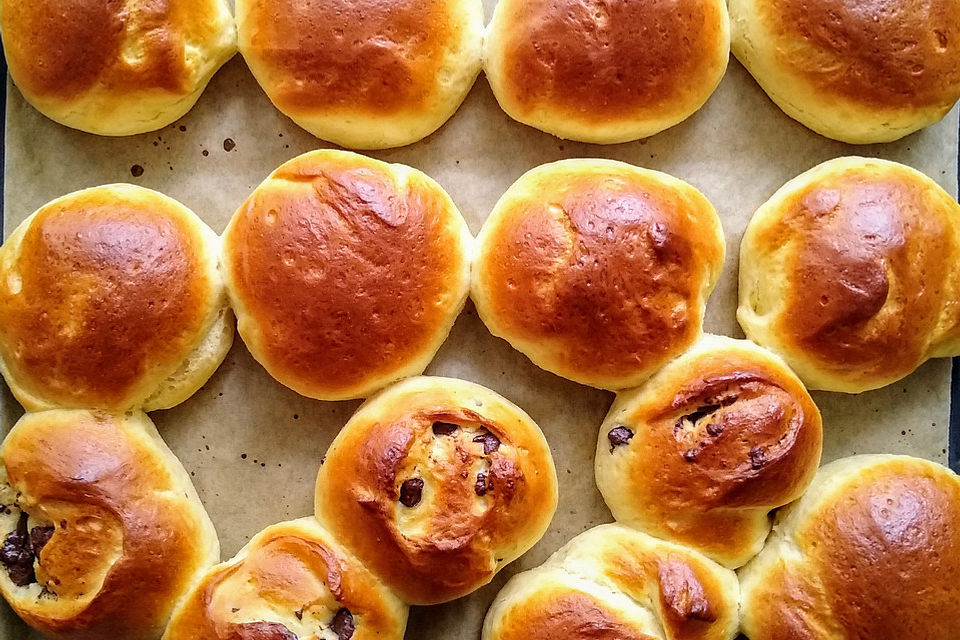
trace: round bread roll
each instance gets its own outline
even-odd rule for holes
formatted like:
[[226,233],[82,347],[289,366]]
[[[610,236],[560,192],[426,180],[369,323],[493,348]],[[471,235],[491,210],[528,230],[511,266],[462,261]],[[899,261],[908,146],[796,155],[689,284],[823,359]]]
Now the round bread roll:
[[494,93],[503,110],[515,120],[562,138],[602,144],[619,143],[651,136],[688,118],[705,103],[722,79],[728,64],[730,37],[728,15],[725,0],[698,0],[658,1],[610,0],[601,3],[578,0],[499,0],[487,31],[483,67]]
[[468,93],[480,70],[484,21],[482,0],[326,0],[317,3],[298,0],[236,0],[240,51],[266,94],[278,109],[315,136],[349,148],[378,149],[408,145],[434,132],[452,116]]
[[0,538],[0,592],[24,621],[45,636],[59,640],[109,638],[116,640],[147,640],[159,637],[175,604],[197,577],[220,557],[217,536],[185,470],[164,443],[146,415],[132,412],[117,415],[65,410],[27,414],[13,427],[0,448]]
[[233,319],[218,266],[219,238],[195,214],[180,203],[157,192],[131,185],[115,184],[75,192],[48,203],[19,225],[0,251],[0,368],[15,397],[30,411],[54,408],[165,409],[184,401],[205,383],[223,360],[233,341]]
[[771,98],[788,115],[823,136],[850,143],[863,144],[894,141],[942,119],[960,97],[960,0],[894,0],[880,4],[865,5],[858,0],[729,0],[733,52]]
[[519,408],[488,389],[472,383],[446,378],[416,377],[390,387],[362,405],[330,446],[318,474],[315,497],[317,518],[407,603],[434,604],[458,598],[489,582],[498,571],[531,548],[545,533],[557,506],[557,478],[549,448],[538,426]]
[[822,446],[821,414],[798,378],[775,356],[749,342],[708,335],[686,353],[673,361],[644,385],[619,396],[600,429],[595,462],[597,484],[615,519],[655,536],[692,547],[726,567],[738,568],[759,552],[771,527],[769,512],[800,497],[818,469]]
[[403,640],[408,607],[310,517],[270,526],[255,536],[234,558],[207,571],[177,608],[162,640],[282,640],[335,638],[339,640]]
[[422,373],[446,338],[468,295],[472,237],[463,218],[445,191],[425,174],[404,165],[389,165],[351,152],[314,151],[285,163],[260,185],[234,215],[224,234],[223,249],[227,280],[241,335],[253,355],[275,379],[305,396],[327,400],[359,398],[401,378]]
[[236,51],[236,33],[227,0],[127,0],[119,3],[100,0],[41,0],[37,1],[1,0],[0,22],[6,59],[13,80],[27,101],[49,118],[74,129],[106,136],[125,136],[157,130],[177,120],[192,108],[213,75]]
[[711,203],[693,187],[671,176],[608,160],[567,160],[537,167],[520,178],[500,199],[481,230],[477,243],[472,294],[481,318],[492,333],[507,340],[540,367],[571,380],[599,388],[618,389],[636,386],[700,337],[706,302],[723,266],[725,248],[721,223]]
[[780,354],[809,388],[852,393],[878,388],[904,378],[930,357],[960,356],[960,205],[928,177],[908,167],[883,160],[859,158],[841,158],[820,165],[788,183],[754,213],[741,244],[738,319],[748,338]]
[[736,575],[690,549],[653,538],[623,525],[609,524],[594,528],[576,537],[539,567],[513,577],[498,595],[487,613],[482,632],[482,640],[554,640],[565,638],[610,640],[732,640],[738,633],[738,585]]
[[759,555],[741,570],[743,631],[751,640],[782,640],[789,637],[816,640],[867,639],[955,640],[960,626],[960,477],[938,464],[906,456],[874,455],[846,458],[823,467],[803,499],[779,513],[772,537]]

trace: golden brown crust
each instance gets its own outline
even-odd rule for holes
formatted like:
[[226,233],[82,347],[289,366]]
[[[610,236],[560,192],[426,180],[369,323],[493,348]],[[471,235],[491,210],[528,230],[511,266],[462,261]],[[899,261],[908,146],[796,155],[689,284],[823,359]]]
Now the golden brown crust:
[[500,622],[495,636],[496,640],[553,640],[566,637],[587,640],[656,640],[655,636],[649,635],[620,619],[618,612],[585,593],[573,591],[562,591],[556,593],[544,592],[535,594],[523,604],[522,612],[512,611]]

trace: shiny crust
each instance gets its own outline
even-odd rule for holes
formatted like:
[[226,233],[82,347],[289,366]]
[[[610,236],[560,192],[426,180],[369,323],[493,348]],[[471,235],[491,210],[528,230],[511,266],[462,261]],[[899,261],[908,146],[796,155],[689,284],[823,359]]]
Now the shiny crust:
[[523,175],[500,199],[478,235],[472,294],[480,316],[493,334],[505,339],[542,368],[575,381],[600,388],[619,389],[637,385],[695,341],[701,332],[705,304],[722,268],[725,248],[719,219],[711,203],[693,187],[667,175],[608,160],[568,160],[540,166]]
[[689,117],[704,104],[724,76],[729,55],[729,23],[725,1],[719,0],[645,1],[621,0],[499,0],[487,33],[484,68],[500,106],[514,119],[563,138],[599,143],[624,142],[650,136]]
[[[760,550],[770,529],[769,512],[800,497],[819,466],[822,444],[821,414],[798,378],[776,356],[746,341],[707,335],[686,354],[678,357],[642,387],[620,394],[600,429],[595,464],[598,485],[615,519],[658,537],[689,546],[731,569],[742,565]],[[632,435],[618,439],[612,430],[627,428]]]
[[317,151],[297,157],[278,168],[237,211],[224,234],[223,247],[226,276],[241,335],[254,357],[280,382],[306,396],[327,400],[363,397],[400,378],[421,373],[439,348],[464,304],[469,286],[471,236],[464,220],[444,190],[423,173],[402,165],[390,165],[349,152]]
[[671,640],[733,640],[738,628],[738,587],[736,575],[688,548],[658,540],[622,525],[601,525],[576,537],[539,567],[515,576],[497,596],[487,614],[482,631],[482,640],[553,640],[559,638],[582,638],[588,640],[655,640],[665,637]]
[[21,509],[30,515],[30,527],[52,525],[56,529],[35,563],[37,583],[21,587],[14,585],[4,567],[0,565],[0,591],[13,608],[30,625],[49,638],[76,640],[111,638],[118,640],[145,640],[159,636],[174,605],[198,574],[218,559],[219,547],[215,532],[183,467],[165,446],[148,418],[140,413],[124,416],[60,410],[24,415],[0,446],[0,498],[5,507],[0,517],[0,533],[4,538],[15,529]]
[[788,183],[754,214],[741,244],[739,321],[748,337],[780,354],[810,388],[855,393],[884,386],[907,376],[929,357],[960,355],[960,262],[960,206],[943,189],[921,173],[893,162],[860,158],[842,158],[822,164]]
[[843,640],[849,638],[913,638],[927,640],[953,640],[960,625],[960,487],[960,478],[946,468],[928,461],[906,457],[877,455],[848,458],[823,467],[805,497],[779,515],[773,536],[759,556],[742,570],[743,602],[743,632],[753,640],[781,640],[787,637],[808,640]]
[[[283,640],[283,629],[301,638],[324,638],[341,609],[347,609],[356,627],[350,640],[403,640],[408,608],[311,517],[271,526],[258,534],[232,559],[209,570],[178,607],[162,640]],[[257,625],[265,622],[272,626]]]
[[[321,522],[406,601],[412,604],[433,604],[458,598],[489,582],[498,570],[524,553],[540,539],[549,524],[557,504],[557,479],[549,448],[539,428],[522,410],[493,392],[478,385],[454,379],[422,377],[405,380],[373,397],[357,411],[330,447],[317,477],[316,512]],[[420,478],[423,486],[413,506],[403,506],[405,482]],[[458,425],[451,433],[437,433],[432,425],[437,422]]]

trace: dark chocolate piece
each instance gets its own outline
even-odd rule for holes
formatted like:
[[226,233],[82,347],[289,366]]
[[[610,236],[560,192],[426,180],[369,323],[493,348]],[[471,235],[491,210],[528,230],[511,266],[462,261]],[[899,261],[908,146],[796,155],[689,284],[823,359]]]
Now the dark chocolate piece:
[[476,436],[473,438],[473,442],[478,443],[482,443],[483,447],[484,455],[489,455],[498,450],[502,442],[492,433],[486,430],[486,432]]
[[353,635],[355,631],[355,624],[353,616],[349,609],[345,608],[341,608],[336,613],[331,624],[331,628],[337,635],[339,640],[349,640]]
[[400,503],[407,507],[414,507],[421,501],[424,482],[422,478],[412,478],[404,481],[401,486],[399,499]]
[[433,423],[432,428],[434,434],[440,436],[449,436],[455,433],[459,429],[459,425],[445,422],[438,421]]
[[616,447],[623,445],[627,445],[634,436],[634,432],[628,428],[622,425],[618,425],[611,430],[608,434],[608,439],[611,445],[610,450],[612,454]]

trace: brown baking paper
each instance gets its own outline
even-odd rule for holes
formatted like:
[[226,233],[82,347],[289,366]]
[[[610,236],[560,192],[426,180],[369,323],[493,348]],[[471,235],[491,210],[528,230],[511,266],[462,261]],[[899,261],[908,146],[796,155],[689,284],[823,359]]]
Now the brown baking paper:
[[[511,121],[499,108],[482,76],[460,110],[443,129],[419,144],[370,155],[420,168],[440,182],[451,194],[475,234],[497,199],[516,178],[535,165],[569,157],[605,157],[667,172],[693,183],[713,201],[723,221],[727,242],[726,269],[709,303],[706,330],[742,338],[735,320],[737,259],[740,237],[753,211],[786,181],[826,159],[853,154],[890,158],[924,171],[956,196],[958,109],[941,123],[894,144],[854,147],[822,138],[783,115],[735,60],[708,105],[689,120],[648,140],[611,147],[566,142]],[[239,203],[278,165],[300,153],[327,145],[307,134],[273,108],[238,55],[214,79],[194,110],[180,121],[156,133],[118,139],[95,137],[59,126],[32,109],[12,86],[8,91],[4,217],[6,234],[35,209],[57,196],[85,187],[124,181],[156,189],[183,201],[220,233]],[[200,392],[177,408],[151,414],[165,439],[187,468],[219,532],[223,558],[229,558],[254,534],[269,524],[311,513],[315,474],[325,449],[360,402],[323,402],[304,398],[278,384],[251,358],[239,337],[224,364]],[[505,342],[490,336],[469,303],[427,373],[465,378],[492,388],[524,408],[542,428],[553,449],[560,481],[560,504],[552,526],[541,542],[477,593],[446,605],[413,608],[406,638],[417,640],[477,640],[485,610],[501,586],[513,573],[535,566],[576,534],[611,519],[595,487],[592,461],[597,431],[614,395],[569,382],[538,369]],[[860,396],[816,393],[826,430],[825,461],[855,453],[897,452],[944,462],[946,457],[950,366],[947,360],[931,361],[904,381]],[[35,638],[5,605],[0,605],[0,639]],[[4,387],[0,408],[4,434],[23,412]],[[486,0],[488,16],[495,0]]]

